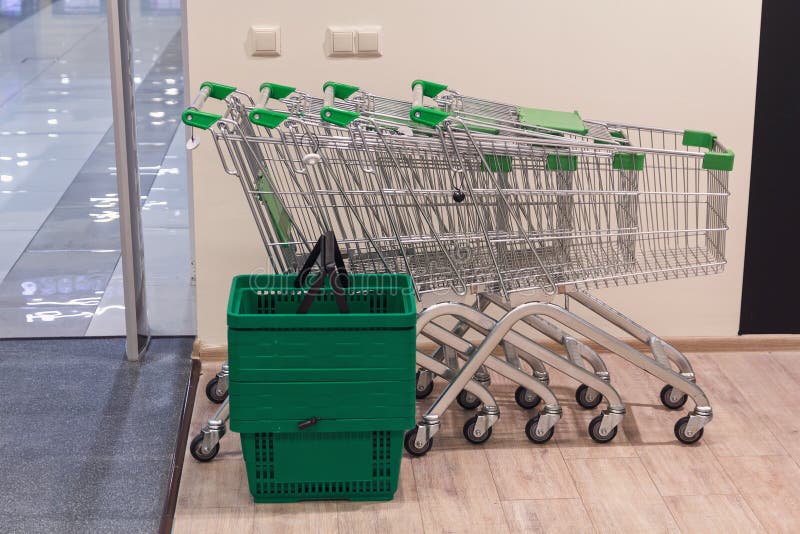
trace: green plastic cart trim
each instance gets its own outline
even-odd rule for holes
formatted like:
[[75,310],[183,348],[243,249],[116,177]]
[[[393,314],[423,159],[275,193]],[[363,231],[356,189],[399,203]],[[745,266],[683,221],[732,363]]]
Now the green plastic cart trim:
[[[491,172],[501,172],[506,173],[511,171],[512,167],[512,156],[486,154],[484,158],[488,167]],[[482,160],[481,165],[481,170],[487,170]]]
[[236,87],[206,81],[201,84],[201,90],[206,87],[209,88],[209,97],[214,99],[223,100],[233,92],[236,90]]
[[259,91],[263,91],[266,87],[270,89],[270,98],[282,99],[287,97],[297,90],[295,89],[297,88],[266,82],[261,84]]
[[410,111],[410,117],[412,121],[431,127],[435,127],[451,115],[444,111],[437,109],[420,106],[417,107],[412,107]]
[[705,148],[709,150],[713,149],[714,141],[715,143],[717,137],[714,133],[702,131],[689,130],[685,130],[683,134],[682,143],[685,146]]
[[276,232],[279,239],[284,243],[290,241],[291,229],[293,225],[291,218],[279,199],[272,191],[269,180],[259,174],[258,185],[260,191],[259,198],[266,206]]
[[611,136],[615,138],[622,139],[626,139],[626,138],[623,132],[618,130],[609,130]]
[[645,153],[615,153],[613,158],[612,169],[631,171],[641,171],[644,169],[645,157]]
[[286,112],[282,112],[268,109],[258,108],[254,108],[249,115],[250,121],[255,124],[270,128],[274,128],[278,126],[291,115]]
[[223,117],[220,115],[202,111],[195,109],[186,109],[182,114],[182,121],[184,124],[206,130]]
[[351,95],[360,90],[360,88],[356,86],[340,83],[329,81],[323,84],[323,93],[328,87],[332,87],[334,91],[334,97],[340,99],[345,100],[351,96]]
[[352,111],[340,109],[328,106],[326,106],[321,109],[320,114],[322,120],[340,127],[346,127],[356,119],[360,117],[360,113]]
[[573,133],[584,135],[589,131],[577,111],[571,112],[565,112],[532,108],[520,107],[518,110],[518,117],[520,122],[532,126]]
[[448,86],[444,84],[441,84],[424,80],[417,79],[412,82],[411,86],[412,90],[418,85],[422,86],[423,95],[430,98],[434,98],[440,94],[440,93],[448,88]]
[[548,154],[546,160],[546,169],[553,171],[576,171],[578,166],[578,157],[575,155],[570,155]]
[[704,155],[702,164],[702,168],[708,170],[729,171],[733,171],[734,157],[734,153],[731,149],[721,153],[717,152],[709,152]]

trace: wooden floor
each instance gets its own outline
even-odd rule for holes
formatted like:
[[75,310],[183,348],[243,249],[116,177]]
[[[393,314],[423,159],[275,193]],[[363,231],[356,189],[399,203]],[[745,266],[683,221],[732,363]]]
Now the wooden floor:
[[[670,412],[657,401],[662,383],[612,356],[605,356],[613,381],[629,409],[615,442],[604,445],[593,444],[586,432],[588,421],[601,410],[583,411],[574,400],[574,382],[553,372],[551,385],[563,404],[564,414],[550,443],[538,447],[524,438],[524,424],[529,416],[513,402],[514,386],[495,380],[491,387],[503,411],[490,441],[481,446],[469,445],[460,434],[467,413],[455,404],[447,414],[431,452],[421,459],[403,458],[399,491],[393,501],[382,503],[310,502],[286,505],[253,504],[247,485],[238,434],[225,435],[219,456],[211,463],[199,464],[186,454],[173,532],[186,533],[349,533],[525,532],[650,532],[800,532],[800,352],[689,354],[702,387],[711,399],[715,415],[700,443],[691,446],[679,445],[673,435],[673,424],[686,411]],[[206,381],[214,375],[219,364],[204,364],[190,438],[215,409],[202,393]]]

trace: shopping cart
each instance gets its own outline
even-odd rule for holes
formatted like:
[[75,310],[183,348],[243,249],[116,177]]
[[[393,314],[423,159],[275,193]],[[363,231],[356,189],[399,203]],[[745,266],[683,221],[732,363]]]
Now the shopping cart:
[[[714,272],[724,266],[724,210],[732,156],[709,134],[684,132],[683,145],[701,145],[709,151],[667,148],[682,132],[624,126],[627,142],[613,145],[540,136],[533,142],[520,135],[475,131],[462,118],[446,116],[436,123],[436,136],[409,136],[348,110],[345,132],[317,135],[308,121],[287,118],[258,134],[236,119],[244,113],[231,111],[212,132],[227,172],[240,176],[257,219],[285,234],[264,244],[280,253],[271,255],[290,264],[297,248],[308,247],[310,231],[335,226],[346,244],[349,269],[402,271],[413,275],[418,295],[449,288],[480,293],[479,299],[506,307],[508,295],[538,290],[563,292],[651,345],[655,358],[647,356],[553,303],[529,302],[513,309],[497,322],[477,310],[460,304],[438,304],[421,313],[418,331],[469,357],[405,444],[412,453],[425,453],[438,426],[438,418],[465,384],[476,389],[470,379],[494,347],[505,340],[557,368],[565,361],[515,332],[513,325],[545,316],[592,339],[667,382],[665,405],[682,406],[688,392],[698,406],[676,424],[676,435],[683,441],[697,441],[712,413],[706,397],[695,384],[688,361],[669,345],[576,287],[631,283]],[[608,398],[611,406],[590,427],[591,436],[600,442],[611,439],[624,410],[614,390],[602,382],[595,388]],[[479,347],[468,346],[455,334],[437,326],[433,319],[452,315],[487,334]],[[532,440],[550,432],[557,414],[545,412],[527,431]],[[487,436],[489,417],[473,423],[474,437]],[[663,144],[640,142],[645,132]],[[630,133],[639,131],[639,143],[633,146]],[[222,146],[231,157],[226,164]],[[589,382],[597,376],[584,371]],[[680,372],[670,370],[670,359]]]
[[[617,174],[618,190],[632,193],[607,203],[616,207],[617,257],[629,260],[620,262],[621,272],[584,276],[567,273],[565,287],[573,280],[579,286],[592,287],[645,282],[673,277],[702,275],[720,271],[724,264],[725,207],[727,200],[727,174],[732,168],[733,154],[716,141],[716,136],[705,132],[667,130],[581,119],[578,114],[525,108],[462,95],[440,84],[417,80],[412,84],[413,98],[411,103],[374,95],[356,86],[328,82],[324,87],[328,101],[343,102],[362,115],[395,121],[404,116],[436,128],[440,136],[472,131],[527,138],[538,137],[555,141],[560,145],[573,145],[571,154],[549,155],[546,165],[563,163],[556,173],[567,187],[572,179],[585,179],[585,184],[599,183],[601,191]],[[681,353],[650,332],[599,300],[576,288],[562,287],[562,292],[648,345],[653,357],[660,366],[669,368],[671,361],[687,381],[694,381],[693,369]],[[587,264],[607,271],[615,265],[606,254],[614,245],[601,238],[599,243],[590,241],[585,250],[594,255]],[[581,360],[574,342],[532,316],[527,322],[553,339],[564,342],[567,352],[577,364]],[[681,407],[688,398],[681,390],[667,383],[660,394],[663,405],[673,409]],[[527,189],[525,166],[517,163],[515,173],[498,168],[496,174],[507,183]],[[581,385],[576,392],[576,401],[587,407],[600,400],[591,389]],[[488,292],[475,301],[483,310],[493,304],[507,311],[509,305]],[[598,375],[607,377],[601,360],[586,347],[579,345]],[[557,209],[571,231],[575,213],[568,200]],[[604,164],[595,165],[585,156],[600,157],[594,145],[612,145]],[[433,390],[430,375],[422,371],[418,381],[419,397]],[[658,372],[638,355],[630,353],[633,363],[652,372]],[[424,97],[435,98],[437,108],[424,107]],[[453,330],[464,335],[470,326],[460,322]],[[573,192],[592,189],[576,183]],[[694,424],[689,429],[690,436],[696,436],[698,429]],[[350,121],[357,114],[349,113],[343,117]],[[678,431],[680,425],[675,426],[680,439],[689,439]],[[488,164],[497,163],[493,155]]]

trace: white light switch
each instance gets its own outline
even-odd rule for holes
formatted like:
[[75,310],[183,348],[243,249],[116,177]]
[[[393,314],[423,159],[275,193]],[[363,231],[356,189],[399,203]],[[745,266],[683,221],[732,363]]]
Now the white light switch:
[[370,27],[358,28],[356,35],[356,53],[360,56],[381,56],[380,37],[381,28],[376,26],[377,27]]
[[272,26],[252,26],[248,32],[247,41],[247,46],[250,54],[256,56],[277,56],[281,54],[280,39],[280,28]]
[[343,27],[329,27],[326,32],[325,46],[327,55],[337,57],[354,55],[355,50],[354,37],[355,36],[353,28]]

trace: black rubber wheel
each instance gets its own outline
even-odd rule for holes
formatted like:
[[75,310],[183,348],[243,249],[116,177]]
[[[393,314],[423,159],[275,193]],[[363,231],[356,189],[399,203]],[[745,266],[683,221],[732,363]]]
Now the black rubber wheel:
[[479,416],[474,416],[466,421],[463,427],[463,435],[470,443],[479,444],[486,442],[492,436],[492,429],[490,426],[483,435],[477,436],[475,434],[475,426]]
[[480,399],[476,396],[466,390],[462,390],[457,397],[457,401],[459,405],[463,408],[467,410],[473,410],[477,408],[482,404]]
[[421,399],[425,398],[430,395],[433,390],[434,386],[433,379],[423,388],[421,390],[418,383],[421,372],[417,371],[416,375],[416,379],[415,383],[417,384],[415,392],[417,399]]
[[590,400],[588,400],[588,392],[590,388],[586,384],[582,384],[576,389],[575,398],[578,404],[585,409],[592,409],[601,404],[603,397],[598,392],[594,391],[594,397]]
[[617,434],[618,428],[615,426],[608,434],[604,435],[600,434],[600,429],[603,418],[602,414],[592,419],[589,425],[588,430],[590,436],[592,440],[598,443],[607,443],[613,440]]
[[544,435],[540,436],[535,433],[540,417],[539,413],[528,421],[525,428],[525,432],[528,439],[535,443],[540,444],[546,443],[548,441],[553,437],[555,428],[553,425]]
[[670,397],[673,391],[673,387],[670,385],[665,385],[662,389],[660,393],[660,399],[663,405],[668,408],[674,410],[679,409],[684,406],[688,399],[688,395],[684,394],[679,398],[677,402],[672,401]]
[[218,443],[208,451],[203,451],[202,448],[203,434],[199,433],[190,443],[190,453],[198,462],[208,462],[214,459],[218,453],[220,448]]
[[515,391],[515,401],[521,408],[526,409],[531,409],[537,406],[541,402],[541,398],[537,394],[530,392],[523,386],[519,386]]
[[421,448],[417,448],[415,444],[417,429],[416,426],[414,429],[407,431],[404,437],[404,448],[411,456],[418,457],[424,456],[431,449],[433,442],[433,438],[429,439],[425,445]]
[[674,432],[677,439],[684,444],[692,444],[700,440],[703,434],[703,429],[701,428],[698,432],[691,436],[686,436],[686,428],[689,422],[690,418],[689,416],[684,416],[677,421],[674,427]]
[[221,395],[218,393],[217,388],[219,378],[215,376],[215,377],[210,380],[206,386],[205,390],[207,398],[213,403],[220,404],[224,402],[228,395],[227,391]]

